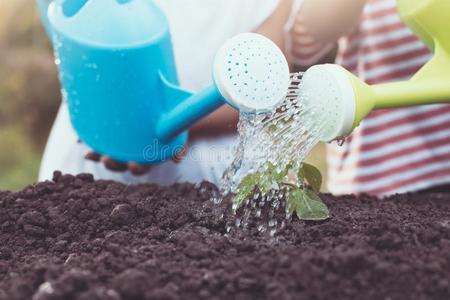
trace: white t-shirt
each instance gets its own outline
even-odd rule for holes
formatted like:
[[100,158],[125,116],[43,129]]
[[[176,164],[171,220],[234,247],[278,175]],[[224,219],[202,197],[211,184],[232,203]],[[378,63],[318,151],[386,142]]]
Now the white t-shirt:
[[[225,40],[239,33],[252,31],[262,24],[266,18],[272,14],[280,0],[158,0],[154,2],[159,4],[169,19],[176,62],[180,83],[183,88],[193,91],[198,91],[212,84],[212,64],[216,52]],[[149,173],[143,176],[134,176],[129,173],[115,173],[107,170],[102,164],[88,161],[84,159],[84,153],[89,149],[84,145],[78,143],[78,138],[71,125],[67,105],[62,103],[50,136],[42,161],[39,180],[51,179],[54,170],[60,170],[65,173],[74,174],[86,172],[94,174],[97,179],[110,179],[130,183],[151,182],[166,185],[186,181],[196,183],[206,180],[218,184],[224,170],[231,163],[236,136],[229,136],[197,140],[190,147],[187,156],[179,165],[169,161],[154,167]]]

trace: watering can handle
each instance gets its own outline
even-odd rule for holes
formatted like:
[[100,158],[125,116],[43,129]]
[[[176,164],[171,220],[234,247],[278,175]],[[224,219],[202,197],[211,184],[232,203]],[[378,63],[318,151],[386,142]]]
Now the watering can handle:
[[52,1],[54,0],[37,0],[37,4],[41,19],[43,25],[50,40],[51,41],[52,41],[51,27],[48,17],[48,8]]

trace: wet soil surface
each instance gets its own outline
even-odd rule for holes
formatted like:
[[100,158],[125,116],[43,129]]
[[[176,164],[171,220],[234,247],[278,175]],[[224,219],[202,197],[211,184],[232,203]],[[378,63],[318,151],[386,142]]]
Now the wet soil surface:
[[226,200],[218,206],[209,200],[216,187],[206,183],[196,187],[185,183],[166,188],[153,185],[129,186],[107,181],[94,181],[90,175],[69,176],[56,173],[54,182],[39,183],[18,193],[0,192],[0,299],[126,300],[153,299],[422,299],[450,299],[450,194],[441,193],[400,195],[382,201],[367,197],[323,197],[333,213],[333,219],[320,223],[307,223],[295,219],[279,232],[276,240],[260,234],[255,229],[233,230],[225,236],[227,225],[236,221]]

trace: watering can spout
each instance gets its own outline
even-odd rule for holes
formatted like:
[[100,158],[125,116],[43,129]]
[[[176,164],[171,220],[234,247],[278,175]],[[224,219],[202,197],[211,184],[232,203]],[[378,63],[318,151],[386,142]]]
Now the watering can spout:
[[213,85],[200,92],[193,94],[183,90],[174,85],[171,84],[163,78],[164,92],[167,97],[173,100],[178,98],[180,100],[178,105],[168,111],[161,116],[157,124],[156,131],[157,139],[163,141],[169,141],[187,129],[202,118],[216,110],[221,106],[225,104],[225,101],[217,88]]
[[[424,105],[446,103],[450,103],[450,72],[444,70],[450,70],[450,57],[444,61],[440,56],[436,56],[427,64],[413,77],[407,81],[394,82],[374,85],[370,86],[353,76],[351,78],[352,83],[355,93],[356,108],[358,107],[353,126],[353,129],[374,109],[398,108],[419,105]],[[438,72],[437,65],[441,68],[442,72]]]
[[[262,113],[270,111],[285,99],[290,81],[289,69],[288,64],[282,52],[272,41],[265,37],[254,33],[244,33],[230,39],[219,49],[213,64],[213,72],[214,84],[204,90],[183,99],[174,107],[160,117],[157,127],[157,137],[163,141],[168,141],[187,129],[197,121],[214,111],[226,103],[242,113]],[[180,93],[180,89],[163,80],[167,97],[173,98]]]

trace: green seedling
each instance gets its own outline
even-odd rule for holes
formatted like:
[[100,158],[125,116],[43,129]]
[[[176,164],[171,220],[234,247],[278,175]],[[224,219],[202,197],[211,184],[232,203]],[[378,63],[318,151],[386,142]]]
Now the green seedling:
[[319,221],[329,219],[330,213],[327,207],[317,194],[320,190],[322,183],[322,176],[319,170],[315,167],[307,163],[303,163],[298,172],[295,171],[292,163],[287,166],[281,173],[273,164],[269,162],[259,171],[248,175],[244,177],[237,189],[237,193],[234,199],[235,208],[237,209],[247,202],[257,189],[264,196],[272,189],[276,187],[283,191],[285,195],[287,212],[291,215],[295,213],[300,220]]

